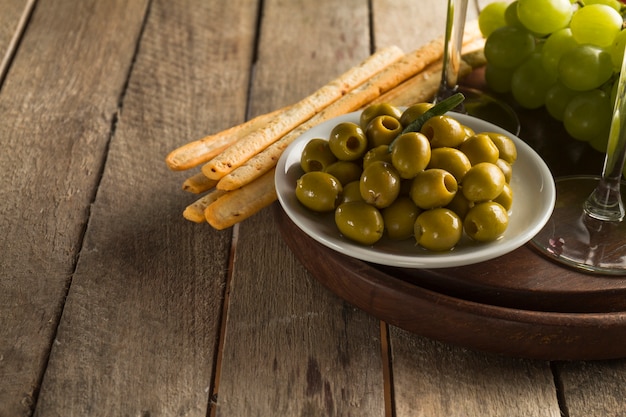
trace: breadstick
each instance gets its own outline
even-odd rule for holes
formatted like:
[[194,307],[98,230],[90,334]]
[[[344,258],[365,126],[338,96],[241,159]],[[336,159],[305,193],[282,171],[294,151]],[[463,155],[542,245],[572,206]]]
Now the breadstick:
[[201,171],[185,180],[182,187],[184,191],[190,192],[196,194],[200,194],[211,189],[215,187],[218,181],[207,178]]
[[289,144],[307,130],[316,125],[332,118],[358,109],[371,102],[385,92],[390,90],[412,76],[420,72],[428,65],[440,59],[443,54],[443,39],[437,39],[398,60],[387,67],[366,82],[327,107],[308,121],[286,135],[227,175],[220,179],[217,185],[218,189],[232,190],[242,186],[254,180],[275,166],[280,156]]
[[258,116],[243,123],[217,133],[186,144],[170,152],[166,158],[166,163],[169,168],[176,171],[185,170],[195,167],[210,160],[239,139],[264,126],[271,120],[282,113],[285,108]]
[[186,207],[183,213],[183,217],[188,220],[197,223],[202,223],[206,222],[205,211],[207,207],[218,199],[226,193],[226,191],[219,190],[215,189],[194,202]]
[[227,192],[207,207],[204,214],[209,224],[216,229],[221,230],[231,226],[246,219],[274,202],[277,198],[274,182],[274,168],[256,181],[234,191]]
[[403,54],[398,47],[393,46],[381,50],[374,54],[357,66],[352,68],[339,77],[289,108],[279,117],[275,118],[264,127],[248,135],[225,150],[203,166],[202,170],[208,178],[219,179],[241,165],[250,158],[287,133],[310,118],[323,109],[363,83],[391,63],[397,61]]

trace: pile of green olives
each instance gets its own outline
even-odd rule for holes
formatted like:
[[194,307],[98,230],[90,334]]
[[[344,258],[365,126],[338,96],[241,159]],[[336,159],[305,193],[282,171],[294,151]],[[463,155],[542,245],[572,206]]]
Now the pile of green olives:
[[418,103],[403,110],[386,103],[370,105],[363,110],[358,123],[342,122],[333,127],[328,138],[316,138],[309,141],[303,149],[300,164],[304,173],[297,181],[295,192],[297,199],[308,209],[318,212],[334,212],[334,219],[339,232],[349,239],[364,245],[373,245],[385,235],[392,240],[414,239],[419,246],[427,250],[440,252],[452,250],[464,234],[476,242],[489,242],[500,238],[508,226],[513,197],[510,185],[513,165],[517,158],[515,143],[506,135],[494,132],[476,132],[448,114],[432,116],[423,123],[419,132],[405,131],[406,127],[432,107],[431,103]]

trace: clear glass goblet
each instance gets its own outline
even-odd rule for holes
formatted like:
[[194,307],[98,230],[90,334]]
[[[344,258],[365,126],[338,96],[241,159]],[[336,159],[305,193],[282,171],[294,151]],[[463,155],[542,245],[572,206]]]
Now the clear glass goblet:
[[626,60],[623,61],[621,70],[605,159],[601,177],[591,176],[575,176],[556,179],[557,199],[553,214],[547,225],[531,241],[532,246],[555,261],[587,272],[608,275],[626,275],[626,224],[623,198],[620,191],[623,180],[624,165],[626,154]]

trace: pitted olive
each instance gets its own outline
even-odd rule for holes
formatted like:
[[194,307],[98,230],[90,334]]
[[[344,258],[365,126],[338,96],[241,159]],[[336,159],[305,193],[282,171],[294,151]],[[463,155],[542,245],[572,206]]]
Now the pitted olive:
[[495,240],[502,236],[508,226],[509,219],[506,209],[496,202],[489,201],[477,204],[469,210],[464,220],[464,229],[466,234],[473,240],[481,242],[487,242]]
[[388,145],[382,145],[377,147],[369,149],[364,156],[362,164],[364,169],[368,167],[371,163],[377,161],[381,161],[391,163],[391,153]]
[[337,227],[342,234],[348,238],[364,245],[371,245],[377,242],[383,236],[384,228],[384,223],[382,215],[377,208],[362,201],[353,201],[339,205],[335,211],[335,222]]
[[417,174],[425,169],[430,161],[431,157],[431,148],[428,139],[423,134],[416,132],[408,132],[397,137],[392,146],[391,155],[391,160],[393,165],[403,179],[409,179],[414,178]]
[[401,179],[394,167],[388,163],[380,161],[376,161],[365,168],[361,176],[360,183],[360,190],[362,198],[368,203],[373,205],[378,208],[383,208],[389,206],[398,196],[400,191]]
[[504,175],[500,169],[495,164],[483,162],[473,166],[466,174],[462,182],[462,191],[464,195],[469,201],[478,202],[492,200],[498,196],[502,191],[506,182]]
[[512,165],[516,161],[517,157],[517,149],[515,144],[511,138],[501,133],[490,132],[486,134],[490,137],[490,138],[499,151],[499,158],[504,160]]
[[414,234],[417,244],[428,250],[441,252],[449,250],[456,246],[462,237],[463,227],[462,222],[458,215],[449,209],[443,208],[437,208],[422,212],[417,218],[414,227]]
[[508,213],[512,208],[513,202],[513,193],[512,189],[509,184],[505,184],[501,193],[497,197],[492,200],[498,203],[504,207]]
[[468,138],[459,146],[459,150],[466,154],[473,166],[477,164],[477,163],[484,162],[496,163],[499,158],[499,150],[488,135],[484,133],[478,133]]
[[440,169],[427,169],[417,174],[413,180],[410,195],[415,204],[420,208],[426,210],[438,207],[443,207],[449,204],[452,200],[458,189],[458,184],[454,177],[447,171]]
[[343,185],[343,190],[341,198],[341,203],[353,201],[364,201],[360,193],[360,182],[361,181],[358,180],[348,183],[344,186]]
[[316,138],[308,141],[302,152],[301,159],[301,167],[305,172],[318,171],[322,171],[331,164],[338,160],[337,159],[330,149],[328,141],[320,138]]
[[402,132],[403,128],[398,119],[388,115],[382,115],[375,118],[368,124],[365,133],[368,140],[368,145],[370,149],[381,145],[388,145]]
[[404,110],[400,118],[401,123],[405,128],[409,125],[428,110],[433,107],[433,103],[422,102],[424,103],[418,103],[410,106]]
[[513,172],[511,164],[502,159],[498,159],[495,164],[500,168],[503,173],[505,177],[505,180],[508,184],[511,181]]
[[432,148],[445,147],[458,147],[466,138],[466,132],[461,123],[451,116],[443,115],[430,117],[422,126],[421,131],[429,140]]
[[381,210],[387,235],[390,239],[397,240],[402,240],[410,238],[414,232],[414,224],[421,210],[415,205],[411,199],[405,196],[400,196],[391,205]]
[[329,174],[321,171],[313,171],[304,174],[297,180],[295,193],[298,200],[305,206],[313,211],[322,212],[331,211],[335,209],[340,200],[342,189],[341,183],[336,178]]
[[378,116],[387,115],[399,120],[403,112],[398,108],[388,103],[375,103],[368,106],[361,112],[359,124],[363,130],[366,130],[370,122]]
[[343,122],[334,127],[331,132],[329,138],[329,145],[332,152],[339,160],[353,161],[362,157],[367,150],[367,139],[364,132],[358,124],[347,122]]
[[461,182],[466,173],[471,167],[471,163],[465,154],[456,148],[444,147],[432,149],[431,156],[428,168],[437,168],[445,170],[451,173],[456,178],[457,182]]
[[339,180],[342,185],[344,185],[348,183],[359,179],[362,172],[361,166],[354,162],[350,161],[337,161],[327,166],[324,171],[332,175]]

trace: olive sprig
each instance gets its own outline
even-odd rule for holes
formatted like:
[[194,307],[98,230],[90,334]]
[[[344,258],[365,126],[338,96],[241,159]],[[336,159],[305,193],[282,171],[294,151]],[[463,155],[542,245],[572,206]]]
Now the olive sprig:
[[[455,94],[437,103],[432,107],[405,127],[401,133],[402,134],[413,132],[420,132],[423,125],[427,120],[434,116],[444,115],[447,112],[452,110],[461,104],[465,100],[465,96],[461,93],[455,93]],[[395,139],[389,145],[390,152],[393,147]]]

